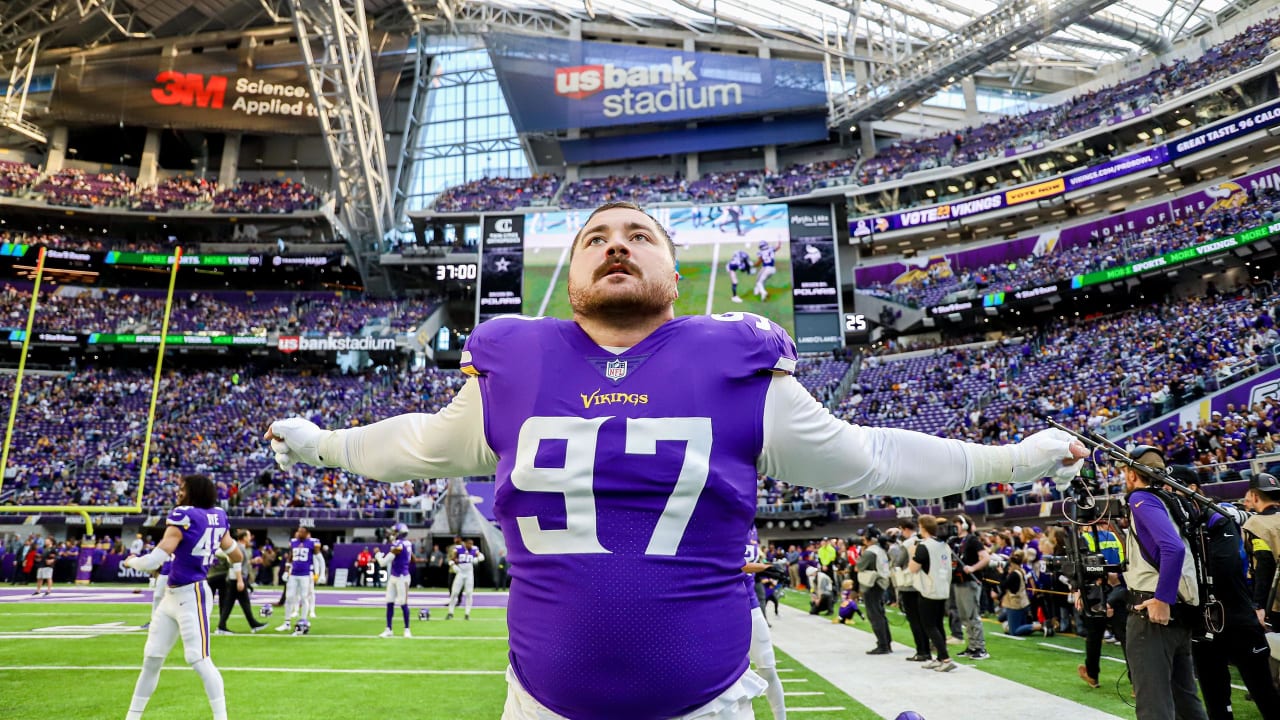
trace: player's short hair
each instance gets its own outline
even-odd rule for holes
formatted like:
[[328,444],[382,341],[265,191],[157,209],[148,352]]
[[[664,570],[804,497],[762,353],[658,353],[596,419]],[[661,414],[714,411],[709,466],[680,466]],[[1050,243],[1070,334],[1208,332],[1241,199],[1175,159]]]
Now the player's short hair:
[[601,205],[594,209],[583,225],[575,234],[570,250],[570,260],[572,260],[582,233],[589,226],[591,218],[602,212],[613,209],[627,209],[639,212],[652,220],[662,238],[667,244],[673,260],[676,256],[675,246],[666,229],[651,215],[644,210],[636,203],[628,201],[613,201]]
[[899,521],[898,526],[901,529],[905,529],[915,531],[917,527],[917,525],[915,521],[909,518],[906,518]]
[[204,509],[211,509],[217,505],[217,493],[215,484],[209,477],[199,474],[184,475],[182,481],[185,487],[185,504]]
[[248,536],[249,530],[242,528],[238,528],[233,531],[232,535],[234,540],[238,541]]

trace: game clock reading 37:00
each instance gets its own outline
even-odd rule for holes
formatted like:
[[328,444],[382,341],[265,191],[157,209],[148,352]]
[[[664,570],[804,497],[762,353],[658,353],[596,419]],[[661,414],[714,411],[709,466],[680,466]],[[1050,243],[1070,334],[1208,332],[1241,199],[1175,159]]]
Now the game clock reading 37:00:
[[478,278],[478,265],[473,263],[468,264],[441,264],[435,266],[436,272],[435,277],[437,281],[453,280],[474,281]]

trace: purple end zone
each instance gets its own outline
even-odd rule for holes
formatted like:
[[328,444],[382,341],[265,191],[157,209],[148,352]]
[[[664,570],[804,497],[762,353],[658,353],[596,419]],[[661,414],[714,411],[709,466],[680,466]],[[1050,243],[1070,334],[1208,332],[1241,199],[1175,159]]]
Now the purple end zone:
[[[101,603],[105,602],[151,603],[151,591],[144,588],[137,594],[132,587],[92,585],[55,586],[53,593],[48,596],[32,596],[30,588],[0,588],[0,603],[29,603],[36,604],[54,602]],[[381,589],[352,591],[325,589],[317,589],[317,605],[331,607],[385,607],[385,595]],[[448,592],[410,590],[408,603],[412,606],[445,607],[448,603]],[[477,592],[474,597],[474,607],[489,608],[505,608],[507,604],[507,593]],[[257,590],[252,597],[254,605],[279,600],[280,590],[273,588]]]

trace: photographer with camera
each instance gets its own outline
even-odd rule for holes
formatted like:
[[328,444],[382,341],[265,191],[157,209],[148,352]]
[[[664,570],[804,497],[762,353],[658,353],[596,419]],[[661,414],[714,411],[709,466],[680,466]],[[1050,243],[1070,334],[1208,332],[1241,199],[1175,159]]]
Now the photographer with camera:
[[972,521],[962,514],[955,517],[956,536],[949,541],[956,565],[953,573],[952,584],[956,609],[967,636],[967,650],[960,652],[959,656],[977,660],[988,659],[983,626],[979,611],[979,596],[981,592],[981,572],[990,562],[989,552],[978,537],[973,533]]
[[[1075,603],[1080,613],[1086,636],[1085,663],[1078,666],[1078,673],[1082,680],[1092,688],[1099,688],[1101,649],[1108,629],[1123,648],[1126,638],[1126,610],[1127,590],[1118,572],[1107,572],[1105,578],[1099,578],[1078,590]],[[1123,545],[1111,529],[1109,518],[1100,518],[1095,527],[1082,533],[1081,537],[1089,553],[1100,555],[1107,566],[1119,566],[1125,561]]]
[[863,551],[858,560],[855,568],[867,615],[877,642],[875,649],[866,652],[870,655],[892,654],[891,644],[892,640],[885,611],[885,591],[889,584],[889,558],[887,552],[881,543],[882,535],[875,527],[867,527],[863,533]]
[[[1122,467],[1131,522],[1126,539],[1129,568],[1124,574],[1129,593],[1126,658],[1135,693],[1137,720],[1208,720],[1197,693],[1192,658],[1192,633],[1201,618],[1197,608],[1200,603],[1200,590],[1195,561],[1187,538],[1182,536],[1180,524],[1187,510],[1175,496],[1152,485],[1151,480],[1127,464]],[[1164,452],[1153,446],[1139,446],[1130,452],[1131,459],[1158,471],[1165,469]]]
[[1254,514],[1242,525],[1246,535],[1245,549],[1252,561],[1253,579],[1253,602],[1258,620],[1273,630],[1280,630],[1280,595],[1277,591],[1277,560],[1280,556],[1280,480],[1268,473],[1260,473],[1256,478],[1254,485],[1246,492],[1244,506]]
[[[1255,611],[1252,594],[1247,582],[1240,526],[1248,523],[1245,512],[1229,504],[1221,504],[1226,515],[1211,511],[1207,524],[1208,562],[1213,571],[1215,597],[1221,602],[1223,610],[1222,630],[1193,640],[1193,655],[1204,703],[1211,720],[1228,720],[1232,718],[1230,664],[1235,666],[1263,718],[1280,718],[1280,695],[1272,681],[1269,659],[1270,651],[1262,624]],[[1199,493],[1198,477],[1190,467],[1176,466],[1170,470],[1170,476]],[[1259,483],[1276,484],[1276,478],[1263,473]]]

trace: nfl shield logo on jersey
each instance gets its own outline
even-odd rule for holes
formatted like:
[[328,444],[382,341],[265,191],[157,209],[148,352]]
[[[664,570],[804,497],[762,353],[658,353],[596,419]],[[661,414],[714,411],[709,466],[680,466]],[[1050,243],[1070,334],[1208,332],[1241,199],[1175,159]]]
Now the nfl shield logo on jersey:
[[613,360],[606,363],[605,378],[614,381],[620,380],[625,377],[628,369],[626,360]]

